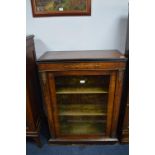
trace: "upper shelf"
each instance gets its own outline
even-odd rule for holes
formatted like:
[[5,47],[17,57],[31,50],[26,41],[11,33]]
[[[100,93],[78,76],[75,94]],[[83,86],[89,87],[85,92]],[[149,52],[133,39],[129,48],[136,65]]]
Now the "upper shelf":
[[125,56],[118,51],[116,50],[89,50],[87,51],[49,51],[43,54],[37,61],[38,63],[41,62],[47,62],[64,61],[125,61],[127,60]]
[[56,91],[56,94],[103,94],[108,93],[108,90],[106,90],[102,88],[97,88],[99,87],[95,88],[96,87],[90,88],[62,88],[64,87],[60,88]]

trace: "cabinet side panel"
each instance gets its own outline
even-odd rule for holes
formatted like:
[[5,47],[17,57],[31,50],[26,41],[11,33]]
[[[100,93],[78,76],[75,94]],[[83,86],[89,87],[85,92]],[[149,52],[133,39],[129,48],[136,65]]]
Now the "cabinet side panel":
[[108,115],[107,120],[107,125],[106,136],[109,137],[111,133],[111,129],[112,119],[113,106],[114,100],[115,89],[116,77],[116,73],[114,72],[112,72],[110,80],[109,89],[108,104],[108,113],[107,111]]
[[35,126],[34,123],[35,125],[33,118],[32,110],[31,109],[30,98],[28,92],[26,92],[26,131],[31,131],[35,130]]
[[121,70],[117,72],[117,78],[116,83],[115,96],[114,105],[113,114],[112,129],[112,135],[110,136],[115,137],[116,137],[117,132],[118,120],[120,108],[120,104],[121,100],[122,92],[123,79],[124,75],[124,70]]
[[60,130],[59,132],[60,127],[59,126],[58,111],[57,103],[56,98],[55,82],[54,75],[52,73],[48,73],[49,88],[50,93],[51,97],[51,105],[53,109],[52,112],[53,110],[53,116],[55,127],[55,133],[56,137],[59,137],[60,135]]
[[49,89],[49,85],[47,77],[47,73],[45,72],[41,72],[40,75],[40,80],[42,91],[43,96],[44,100],[43,102],[44,104],[45,110],[46,116],[47,114],[49,128],[50,132],[50,134],[54,139],[55,135],[55,129],[53,117],[52,110],[53,110],[51,104],[50,94]]
[[128,105],[129,101],[129,97],[128,96],[127,103],[125,110],[125,114],[123,122],[122,134],[121,138],[121,142],[128,143],[129,143],[129,103]]
[[29,127],[28,126],[30,132],[35,131],[33,132],[39,131],[40,121],[40,113],[39,109],[41,102],[41,100],[40,95],[41,97],[39,83],[38,79],[36,63],[35,58],[35,52],[33,36],[26,38],[26,116],[27,120],[26,121]]

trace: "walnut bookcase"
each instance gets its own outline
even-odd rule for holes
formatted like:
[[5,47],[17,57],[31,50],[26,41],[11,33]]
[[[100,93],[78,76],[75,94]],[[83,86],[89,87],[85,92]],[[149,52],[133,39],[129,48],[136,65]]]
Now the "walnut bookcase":
[[67,144],[70,143],[101,143],[118,142],[117,130],[118,120],[122,90],[122,84],[126,63],[126,59],[120,52],[116,51],[112,51],[86,51],[52,52],[47,52],[38,59],[37,62],[44,101],[44,105],[48,120],[48,123],[51,136],[49,143]]

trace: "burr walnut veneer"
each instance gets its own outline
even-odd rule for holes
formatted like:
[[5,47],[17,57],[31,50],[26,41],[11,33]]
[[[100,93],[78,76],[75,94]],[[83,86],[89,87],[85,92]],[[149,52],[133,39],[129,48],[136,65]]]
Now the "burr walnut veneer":
[[43,55],[37,60],[38,70],[40,75],[40,79],[44,101],[44,105],[46,114],[48,119],[48,123],[51,136],[48,143],[57,143],[61,144],[68,143],[102,143],[117,142],[118,140],[117,132],[118,120],[122,90],[122,83],[125,69],[126,65],[126,58],[120,52],[113,50],[107,51],[73,51],[47,52]]

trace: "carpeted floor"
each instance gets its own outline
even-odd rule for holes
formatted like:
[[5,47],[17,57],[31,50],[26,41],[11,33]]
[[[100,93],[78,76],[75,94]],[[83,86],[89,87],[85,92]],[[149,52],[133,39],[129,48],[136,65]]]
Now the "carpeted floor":
[[48,146],[47,141],[44,137],[40,138],[42,139],[43,147],[41,148],[37,147],[37,145],[32,141],[27,141],[26,151],[27,151],[26,155],[128,155],[129,153],[129,145],[122,145],[118,144],[112,145],[78,145],[74,146],[70,145],[71,146],[53,145],[49,145]]

